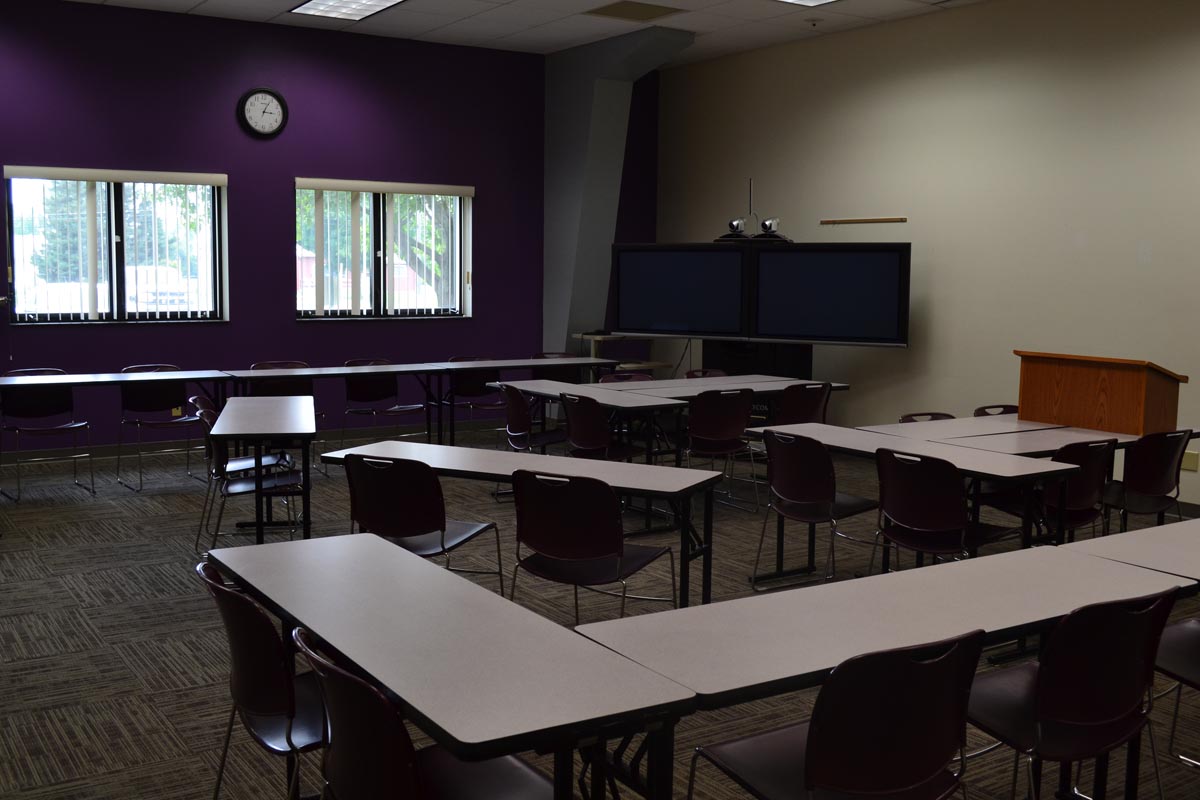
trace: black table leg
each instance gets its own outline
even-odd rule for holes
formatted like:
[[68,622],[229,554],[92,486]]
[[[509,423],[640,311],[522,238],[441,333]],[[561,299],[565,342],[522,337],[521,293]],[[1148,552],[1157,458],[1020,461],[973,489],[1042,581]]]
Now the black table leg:
[[1141,732],[1139,731],[1127,742],[1127,752],[1125,786],[1125,800],[1136,800],[1138,793]]
[[704,501],[704,520],[702,574],[702,605],[711,603],[712,585],[713,539],[713,491],[711,487],[705,490]]
[[455,377],[453,374],[448,377],[448,384],[449,388],[446,395],[446,401],[444,405],[449,411],[448,429],[449,443],[453,447],[456,443],[456,425],[455,388]]
[[674,736],[675,720],[665,721],[658,729],[647,733],[649,748],[647,769],[648,773],[648,800],[673,800],[674,754]]
[[311,534],[311,517],[310,490],[311,484],[310,480],[311,466],[311,442],[302,440],[302,512],[303,518],[302,535],[303,539],[309,539]]
[[1106,795],[1109,755],[1106,751],[1095,758],[1093,789],[1093,800],[1105,800]]
[[554,800],[574,800],[574,795],[573,781],[574,777],[574,750],[569,747],[563,747],[555,751],[554,758],[553,793]]
[[691,508],[691,496],[678,500],[681,505],[681,522],[679,526],[680,538],[680,563],[678,607],[683,608],[688,607],[690,600],[690,580],[691,562],[694,557],[693,549],[694,529]]
[[255,477],[255,532],[257,544],[263,544],[264,540],[263,475],[263,446],[261,441],[256,441],[254,445]]

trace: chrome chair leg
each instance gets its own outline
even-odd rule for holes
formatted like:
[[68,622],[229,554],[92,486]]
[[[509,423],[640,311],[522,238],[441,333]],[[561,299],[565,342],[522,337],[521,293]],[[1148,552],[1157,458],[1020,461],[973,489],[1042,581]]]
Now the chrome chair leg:
[[1158,795],[1159,800],[1165,800],[1163,786],[1161,780],[1159,761],[1158,754],[1154,732],[1154,724],[1148,717],[1146,725],[1148,735]]
[[620,582],[622,586],[619,618],[623,618],[625,615],[626,600],[627,592],[627,583],[623,578]]
[[692,757],[689,771],[686,800],[692,800],[694,792],[694,782],[699,756],[702,754],[700,748],[696,748]]
[[751,579],[751,584],[754,585],[758,575],[763,546],[765,542],[765,538],[767,527],[770,517],[771,506],[768,503],[767,512],[764,518],[757,550],[756,557]]
[[668,554],[671,579],[671,595],[673,608],[679,609],[679,599],[676,578],[676,570],[673,550],[668,550]]
[[499,594],[503,598],[504,589],[503,570],[503,566],[501,546],[501,540],[498,525],[494,527],[496,549],[497,567],[496,573],[499,581]]
[[221,756],[219,762],[217,772],[216,783],[214,791],[213,800],[218,800],[222,783],[224,770],[226,763],[232,732],[236,714],[236,705],[232,705],[229,718]]
[[520,566],[519,561],[514,567],[510,587],[510,594],[509,598],[512,602],[515,597],[515,593],[517,586],[517,577]]

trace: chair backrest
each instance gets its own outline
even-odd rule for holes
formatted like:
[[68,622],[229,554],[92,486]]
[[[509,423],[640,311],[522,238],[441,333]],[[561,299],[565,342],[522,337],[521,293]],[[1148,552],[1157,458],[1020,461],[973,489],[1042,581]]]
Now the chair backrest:
[[[68,385],[49,385],[45,386],[18,386],[6,387],[0,390],[0,413],[4,418],[25,419],[36,419],[62,415],[74,416],[72,387]],[[58,368],[22,368],[4,372],[4,377],[64,375],[68,373]]]
[[1156,654],[1163,629],[1174,602],[1176,588],[1158,594],[1096,604],[1077,609],[1061,619],[1051,633],[1040,654],[1036,698],[1036,715],[1041,725],[1104,726],[1126,720],[1136,720],[1147,706],[1148,694],[1152,688]]
[[832,388],[831,383],[794,384],[785,388],[774,404],[774,424],[824,423]]
[[591,478],[548,475],[519,469],[513,475],[517,542],[547,557],[564,560],[588,559],[623,555],[623,536],[620,503],[613,489],[602,481]]
[[347,671],[316,650],[307,631],[297,627],[293,632],[293,640],[317,676],[326,711],[328,740],[324,752],[322,770],[330,792],[337,800],[372,800],[385,797],[397,800],[416,800],[423,797],[415,764],[415,750],[401,714],[380,690]]
[[262,607],[247,595],[225,585],[220,573],[213,565],[203,562],[196,566],[196,571],[216,603],[224,624],[230,651],[230,690],[233,701],[241,711],[258,716],[276,716],[295,717],[294,690],[288,657],[278,632],[277,625]]
[[434,470],[423,462],[404,459],[388,460],[372,459],[352,453],[343,460],[349,488],[351,520],[358,524],[360,530],[391,538],[403,538],[446,530],[445,506],[440,483]]
[[615,371],[602,375],[599,379],[599,383],[608,383],[638,381],[648,381],[653,380],[652,375],[643,372],[623,371]]
[[715,368],[701,368],[699,369],[688,370],[685,374],[687,379],[714,377],[720,377],[728,375],[725,371]]
[[769,429],[763,434],[768,460],[768,480],[772,497],[772,503],[780,513],[791,516],[798,516],[820,522],[830,519],[836,495],[836,484],[834,466],[828,451],[822,443],[809,437],[785,435]]
[[748,388],[728,390],[710,390],[702,392],[690,401],[688,416],[688,430],[693,446],[698,442],[724,442],[740,438],[749,426],[753,404],[753,391]]
[[902,415],[899,419],[899,423],[905,423],[951,419],[955,418],[953,414],[942,412],[915,412]]
[[[1087,510],[1099,505],[1103,496],[1109,470],[1115,450],[1116,439],[1071,443],[1058,449],[1052,458],[1055,462],[1079,465],[1080,471],[1066,478],[1066,510]],[[1047,481],[1044,490],[1045,503],[1048,507],[1057,508],[1060,496],[1060,481]]]
[[218,412],[213,408],[198,408],[197,415],[205,430],[206,456],[209,462],[209,469],[212,477],[219,479],[226,477],[226,466],[229,460],[228,443],[223,439],[215,439],[209,435],[219,416]]
[[[249,382],[251,394],[255,396],[296,396],[313,395],[312,379],[308,377],[273,377],[271,378],[255,378]],[[307,369],[311,366],[307,362],[301,361],[279,360],[256,362],[251,365],[250,370],[295,369]]]
[[[185,406],[186,396],[186,384],[182,381],[165,380],[161,381],[153,381],[120,383],[120,392],[122,412],[146,413],[167,412]],[[170,364],[142,364],[123,367],[121,373],[140,373],[179,372],[180,367]]]
[[827,677],[813,706],[806,751],[805,789],[857,795],[899,796],[938,777],[965,746],[966,714],[970,692],[985,633],[979,630],[934,643],[862,655],[846,660]]
[[[578,367],[573,366],[542,367],[535,371],[535,377],[573,384],[579,382],[580,371]],[[533,359],[546,360],[576,358],[576,355],[568,352],[540,352],[533,355]]]
[[609,447],[611,439],[608,416],[596,400],[590,397],[564,393],[559,396],[566,417],[567,441],[571,449],[586,451],[600,451]]
[[204,410],[216,411],[216,404],[207,395],[194,395],[187,398],[190,405],[198,412]]
[[972,416],[976,417],[991,416],[1018,413],[1018,406],[1011,404],[997,404],[978,407],[974,411]]
[[881,448],[876,451],[880,506],[880,512],[897,525],[916,531],[937,532],[962,530],[967,522],[966,494],[961,474],[952,463],[938,458],[895,451]]
[[[396,376],[392,374],[356,374],[344,376],[346,398],[347,404],[372,404],[395,400],[398,394]],[[391,365],[391,360],[379,358],[346,359],[344,367]]]
[[514,450],[524,450],[529,448],[529,435],[532,429],[532,418],[528,398],[511,385],[503,384],[502,389],[506,403],[506,430],[509,443]]
[[1142,437],[1125,450],[1123,484],[1128,491],[1147,496],[1165,496],[1173,493],[1178,485],[1180,471],[1184,454],[1192,433],[1189,428],[1176,431],[1151,434]]
[[[500,370],[483,370],[452,375],[456,395],[462,397],[477,397],[495,394],[495,390],[486,384],[500,381]],[[450,362],[465,362],[491,360],[487,357],[473,356],[454,356],[449,359]]]

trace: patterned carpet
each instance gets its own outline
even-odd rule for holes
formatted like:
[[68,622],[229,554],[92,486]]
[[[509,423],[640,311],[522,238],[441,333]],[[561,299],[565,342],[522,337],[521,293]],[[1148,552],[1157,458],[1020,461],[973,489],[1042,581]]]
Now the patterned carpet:
[[[20,505],[4,499],[0,516],[0,797],[24,800],[127,798],[178,800],[211,797],[228,707],[226,642],[215,608],[195,577],[193,542],[204,492],[203,484],[184,475],[182,456],[149,458],[145,492],[136,495],[114,482],[112,461],[97,461],[97,497],[71,485],[64,467],[32,470]],[[806,692],[694,715],[681,723],[677,738],[677,795],[683,797],[692,747],[804,718],[814,693]],[[745,596],[763,516],[719,506],[716,514],[715,600]],[[263,754],[238,727],[222,792],[228,798],[281,797],[283,789],[283,762]],[[511,570],[513,505],[492,499],[492,484],[447,480],[443,484],[451,517],[497,520],[506,538],[505,557]],[[344,475],[336,467],[314,481],[314,535],[339,535],[347,532],[348,506]],[[967,776],[972,798],[1008,798],[1012,759],[1001,751],[970,761]],[[571,624],[571,592],[522,576],[516,601],[563,624]],[[1157,706],[1161,770],[1167,798],[1200,797],[1200,774],[1169,761],[1164,754],[1170,703]],[[874,470],[863,460],[839,459],[840,489],[874,496]],[[1200,753],[1200,697],[1186,695],[1180,728],[1183,750]],[[743,797],[735,785],[702,767],[697,780],[697,798]],[[669,581],[665,561],[631,582],[630,592],[664,594]],[[865,550],[845,544],[838,549],[839,578],[849,578],[867,567]],[[616,616],[616,600],[586,593],[581,600],[584,622]],[[494,556],[488,540],[467,546],[456,561],[464,566],[490,568]],[[1141,798],[1155,797],[1148,743],[1144,742]],[[304,790],[316,792],[319,759],[305,758]],[[1122,757],[1116,757],[1110,770],[1109,790],[1116,797],[1122,785]],[[868,534],[873,528],[873,514],[846,524],[849,530]],[[253,508],[248,500],[231,501],[231,518],[245,518]],[[1175,618],[1196,614],[1200,603],[1191,599],[1178,605]],[[661,604],[630,601],[630,613],[659,611]],[[674,533],[641,538],[647,543],[674,544]],[[795,530],[789,553],[801,557],[801,530]],[[473,444],[490,447],[492,434],[478,433]],[[1090,771],[1086,767],[1080,787],[1090,795]],[[470,576],[494,589],[494,577]],[[1057,773],[1047,769],[1047,792]],[[825,542],[821,541],[817,557],[824,562]],[[546,758],[530,757],[548,770]]]

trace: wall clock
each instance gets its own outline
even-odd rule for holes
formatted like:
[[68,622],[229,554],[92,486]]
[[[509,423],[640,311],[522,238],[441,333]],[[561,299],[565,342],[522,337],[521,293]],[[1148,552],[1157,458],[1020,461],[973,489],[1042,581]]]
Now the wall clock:
[[237,118],[243,129],[252,136],[265,139],[274,137],[280,134],[286,125],[288,117],[288,109],[284,98],[276,91],[265,88],[256,88],[247,92],[239,99],[237,107]]

